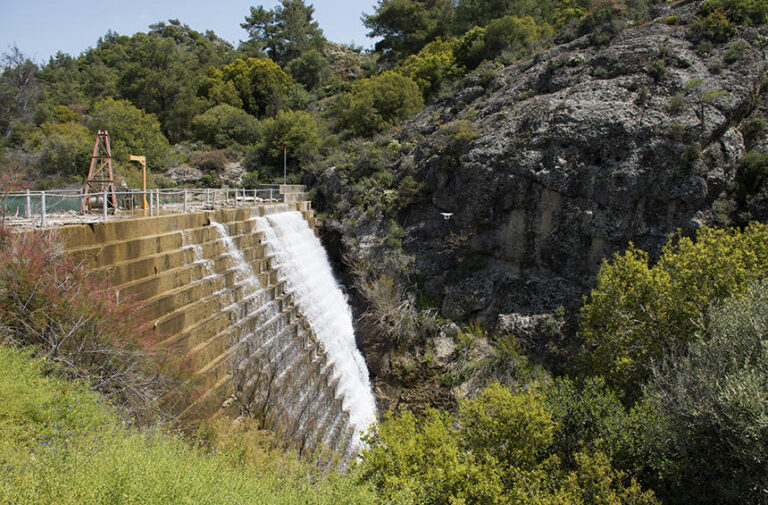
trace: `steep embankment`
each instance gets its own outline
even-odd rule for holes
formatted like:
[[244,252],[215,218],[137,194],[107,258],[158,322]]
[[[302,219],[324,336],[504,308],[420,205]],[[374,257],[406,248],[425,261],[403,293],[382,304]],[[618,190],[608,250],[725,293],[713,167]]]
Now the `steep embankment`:
[[83,384],[56,378],[51,363],[0,344],[0,502],[17,504],[72,504],[95,503],[162,504],[183,502],[205,504],[234,503],[306,503],[331,504],[372,502],[372,494],[346,477],[319,478],[311,473],[311,468],[278,451],[271,451],[258,444],[258,433],[234,427],[231,433],[221,432],[220,440],[212,440],[210,450],[199,448],[159,429],[140,430],[131,426],[132,420],[121,419],[116,411]]
[[[423,111],[396,133],[392,143],[378,142],[383,151],[395,149],[389,167],[396,176],[382,184],[351,184],[355,176],[337,167],[319,174],[321,195],[330,208],[342,208],[325,228],[347,258],[375,275],[388,274],[409,287],[417,286],[421,298],[432,302],[442,315],[455,321],[479,320],[487,327],[520,335],[528,351],[548,352],[551,347],[536,330],[545,314],[560,306],[575,309],[590,286],[602,259],[626,247],[630,241],[656,255],[669,234],[680,228],[685,234],[714,221],[713,203],[726,192],[745,152],[744,123],[757,109],[765,78],[765,27],[741,28],[729,42],[707,46],[692,38],[688,25],[699,4],[694,3],[658,9],[655,22],[624,29],[605,45],[596,45],[590,35],[554,47],[527,60],[498,70],[488,64],[463,80],[455,93]],[[366,339],[373,373],[392,342],[368,328]],[[392,261],[400,244],[413,263]],[[359,299],[360,312],[371,311],[371,299]]]

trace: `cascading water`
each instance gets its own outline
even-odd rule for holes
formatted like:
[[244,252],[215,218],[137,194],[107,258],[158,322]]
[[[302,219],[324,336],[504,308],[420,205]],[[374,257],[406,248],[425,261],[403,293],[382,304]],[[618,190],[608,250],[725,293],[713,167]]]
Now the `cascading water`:
[[325,250],[313,231],[298,211],[278,213],[256,218],[257,229],[263,233],[268,253],[277,260],[277,269],[288,290],[293,293],[296,305],[310,323],[334,368],[334,375],[338,379],[343,408],[349,412],[349,420],[355,430],[355,445],[359,445],[359,433],[367,429],[375,419],[376,410],[365,361],[356,346],[351,311],[344,295],[334,277]]

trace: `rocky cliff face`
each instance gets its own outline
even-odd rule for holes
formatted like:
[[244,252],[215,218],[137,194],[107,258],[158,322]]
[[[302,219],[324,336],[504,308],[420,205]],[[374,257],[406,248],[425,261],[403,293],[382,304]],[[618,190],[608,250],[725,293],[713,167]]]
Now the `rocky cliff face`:
[[[465,78],[455,93],[423,111],[395,135],[400,146],[414,145],[389,165],[396,178],[390,186],[401,190],[408,174],[418,183],[419,195],[396,208],[393,218],[402,228],[402,249],[414,259],[410,268],[423,296],[436,302],[442,315],[456,321],[479,320],[489,327],[525,333],[525,316],[535,325],[537,316],[559,306],[578,307],[603,259],[626,247],[630,241],[654,254],[677,228],[686,234],[713,220],[712,203],[728,189],[746,148],[742,127],[749,116],[764,113],[758,106],[765,79],[765,27],[742,29],[730,42],[707,49],[689,39],[685,24],[695,10],[694,4],[656,13],[660,19],[674,13],[679,24],[669,25],[659,21],[623,30],[605,46],[594,45],[588,36],[559,45],[530,59],[502,69],[486,67]],[[377,206],[344,208],[343,202],[361,201],[362,191],[377,191],[379,201],[397,190],[362,188],[340,169],[329,169],[319,175],[322,199],[342,211],[327,226],[341,234],[344,251],[353,261],[366,260],[371,265],[387,265],[380,246],[393,230],[386,211]]]

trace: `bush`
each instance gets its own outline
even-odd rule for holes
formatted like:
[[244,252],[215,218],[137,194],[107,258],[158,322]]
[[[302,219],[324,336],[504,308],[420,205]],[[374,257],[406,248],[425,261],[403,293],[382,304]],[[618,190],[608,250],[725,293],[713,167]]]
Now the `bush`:
[[658,263],[650,267],[648,254],[632,246],[622,254],[616,254],[610,262],[606,261],[598,273],[596,286],[581,311],[580,334],[591,349],[585,356],[589,363],[588,372],[605,376],[609,385],[627,394],[630,402],[638,397],[641,386],[650,376],[651,364],[672,353],[682,350],[709,326],[708,309],[711,305],[744,293],[751,282],[768,275],[768,225],[753,223],[744,230],[703,228],[697,232],[695,240],[681,236],[671,240],[664,247]]
[[286,68],[287,72],[298,82],[302,84],[308,89],[315,89],[321,86],[329,80],[332,74],[330,65],[328,61],[321,52],[315,49],[311,49],[302,53],[300,57],[294,59],[287,63]]
[[699,142],[695,142],[685,147],[681,156],[681,161],[686,165],[690,165],[692,164],[701,158],[701,145]]
[[745,140],[746,147],[749,149],[765,134],[767,123],[763,118],[755,117],[744,122],[741,130]]
[[618,444],[617,440],[627,423],[627,414],[619,399],[606,385],[601,377],[586,378],[582,383],[578,384],[567,378],[558,378],[550,385],[544,388],[545,399],[555,423],[551,446],[551,450],[558,456],[566,467],[573,468],[576,462],[573,458],[578,451],[586,449],[594,451],[598,450],[610,455],[614,454]]
[[224,148],[234,143],[245,145],[252,144],[256,141],[258,132],[258,120],[243,110],[227,104],[221,104],[211,108],[194,118],[192,122],[192,127],[195,134],[195,138],[218,148]]
[[219,70],[213,67],[209,70],[207,80],[203,84],[201,92],[210,99],[219,104],[224,103],[237,107],[241,107],[250,114],[257,117],[269,116],[274,115],[287,104],[294,87],[293,79],[289,76],[272,60],[265,58],[248,58],[247,60],[237,59]]
[[666,63],[664,59],[659,59],[647,64],[645,67],[646,72],[656,81],[660,80],[666,75],[667,71]]
[[370,136],[417,112],[423,108],[424,102],[418,86],[412,79],[394,72],[386,72],[378,76],[361,80],[356,83],[351,93],[345,94],[338,98],[334,106],[340,127],[349,130],[356,135],[363,136]]
[[679,92],[672,96],[668,105],[667,108],[668,111],[673,114],[678,114],[683,111],[687,104],[686,98],[683,94]]
[[573,454],[574,469],[570,471],[562,467],[558,457],[548,452],[556,426],[541,393],[534,387],[528,391],[516,393],[496,383],[484,389],[476,399],[461,401],[457,415],[431,410],[420,423],[408,411],[396,417],[390,415],[367,436],[368,447],[363,452],[359,471],[361,480],[372,484],[388,503],[419,504],[490,503],[503,505],[517,503],[582,503],[649,504],[658,503],[650,492],[643,492],[635,482],[624,482],[622,474],[612,469],[608,458],[600,452],[583,451]]
[[702,37],[717,43],[722,43],[727,41],[735,34],[736,30],[726,14],[722,9],[713,9],[707,13],[703,18],[698,18],[693,24],[691,28],[693,35],[698,37]]
[[665,366],[657,370],[648,394],[663,422],[670,430],[667,440],[670,468],[663,470],[663,479],[668,487],[670,502],[689,504],[763,503],[768,489],[768,477],[764,463],[768,458],[768,402],[766,398],[766,385],[768,381],[768,281],[762,280],[748,290],[744,296],[732,298],[712,311],[708,334],[690,345],[687,351],[674,355]]
[[169,392],[173,379],[183,377],[183,363],[173,358],[174,354],[158,345],[160,337],[153,334],[150,324],[143,324],[142,311],[128,299],[118,301],[113,291],[88,279],[84,268],[62,253],[59,246],[41,233],[12,233],[0,229],[0,326],[3,330],[1,337],[11,344],[36,348],[37,353],[63,365],[68,375],[90,381],[94,387],[136,415],[146,419],[158,412],[160,395]]
[[55,123],[46,122],[41,125],[39,129],[28,142],[28,147],[40,153],[40,167],[45,174],[57,174],[83,177],[87,175],[89,169],[95,136],[84,126],[75,122]]
[[205,172],[211,172],[209,171],[219,172],[223,171],[228,162],[226,154],[222,151],[209,151],[195,154],[192,159],[191,164],[196,167]]
[[741,40],[737,40],[732,44],[727,49],[723,58],[726,64],[730,64],[734,63],[740,60],[746,50],[749,46],[745,41]]
[[737,193],[739,197],[743,200],[749,195],[757,193],[768,176],[768,153],[757,151],[749,151],[744,156],[737,172],[736,180],[738,184]]
[[529,53],[548,39],[552,37],[554,33],[552,27],[547,24],[537,24],[531,16],[522,17],[506,16],[490,22],[485,28],[485,59],[492,59],[506,50],[510,51],[518,57]]
[[757,0],[707,0],[701,4],[699,10],[700,14],[709,15],[714,12],[719,12],[718,16],[726,17],[729,21],[737,24],[753,26],[768,22],[768,5],[766,2]]
[[261,166],[272,167],[274,177],[282,175],[283,155],[283,146],[287,145],[289,149],[288,154],[289,167],[295,172],[298,168],[312,160],[318,152],[320,141],[317,122],[313,116],[307,112],[301,111],[280,111],[275,118],[265,120],[261,126],[261,143],[255,153],[255,157],[250,158],[248,164],[252,169]]
[[485,44],[486,28],[474,27],[463,35],[458,41],[454,49],[454,54],[457,62],[468,70],[476,68],[486,57],[486,49]]
[[418,54],[410,56],[403,61],[398,69],[399,72],[413,80],[419,87],[425,100],[434,95],[444,82],[451,81],[463,75],[463,70],[458,66],[453,51],[456,41],[443,41],[439,38],[423,48]]

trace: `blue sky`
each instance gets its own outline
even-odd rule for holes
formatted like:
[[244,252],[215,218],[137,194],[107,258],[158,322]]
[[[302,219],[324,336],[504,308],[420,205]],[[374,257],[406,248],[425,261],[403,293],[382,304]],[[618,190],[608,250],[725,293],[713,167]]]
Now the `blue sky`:
[[[25,55],[40,63],[47,62],[48,58],[59,50],[76,56],[89,47],[95,46],[99,38],[110,29],[120,34],[129,35],[141,31],[147,31],[149,24],[176,18],[198,31],[212,30],[220,37],[236,44],[246,38],[246,32],[239,25],[248,13],[251,5],[263,5],[269,9],[278,4],[277,0],[254,1],[244,0],[185,0],[132,0],[110,1],[78,0],[41,1],[29,0],[0,0],[0,54],[16,43]],[[345,43],[353,42],[367,48],[373,44],[365,35],[366,31],[360,19],[363,12],[371,13],[377,0],[304,0],[315,7],[315,17],[329,40]]]

